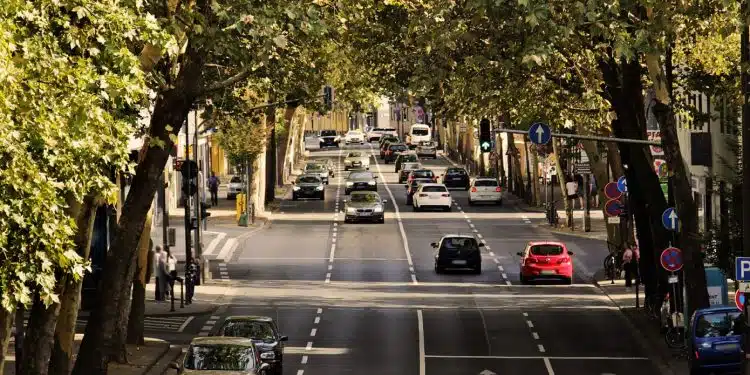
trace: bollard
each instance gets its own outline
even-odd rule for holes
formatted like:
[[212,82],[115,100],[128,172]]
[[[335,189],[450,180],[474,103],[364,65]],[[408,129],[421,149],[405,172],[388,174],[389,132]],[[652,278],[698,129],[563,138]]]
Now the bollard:
[[210,262],[208,259],[204,259],[204,265],[202,268],[202,274],[204,282],[208,281],[211,279],[209,270]]
[[181,284],[180,290],[181,288],[180,304],[180,308],[184,308],[184,284],[181,280],[180,284]]
[[174,283],[171,283],[171,289],[170,293],[171,301],[171,305],[170,312],[174,312],[175,310],[175,306],[174,287]]

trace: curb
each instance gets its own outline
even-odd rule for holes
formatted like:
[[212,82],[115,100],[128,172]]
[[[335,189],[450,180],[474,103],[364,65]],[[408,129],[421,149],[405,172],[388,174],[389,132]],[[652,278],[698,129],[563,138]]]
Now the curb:
[[142,372],[140,373],[142,374],[146,374],[152,370],[157,363],[167,355],[170,349],[170,345],[171,345],[168,341],[162,340],[161,341],[165,344],[165,349],[152,361],[145,367],[144,367]]
[[[191,313],[185,312],[173,312],[145,314],[144,317],[179,317],[198,316],[209,315],[214,313],[218,307],[211,303],[212,305],[210,310],[208,309],[202,311],[192,312]],[[175,303],[176,307],[179,308],[177,302]]]
[[625,312],[621,306],[609,295],[595,278],[592,278],[592,283],[617,307],[629,330],[634,333],[633,335],[639,346],[643,348],[649,358],[656,366],[662,375],[682,375],[679,370],[670,365],[669,360],[674,358],[667,358],[663,350],[655,345],[641,333],[639,328],[631,315]]
[[562,231],[555,230],[549,229],[548,225],[540,224],[533,224],[534,227],[544,230],[548,232],[553,233],[558,235],[569,236],[591,240],[606,241],[605,237],[604,239],[591,236],[581,233]]

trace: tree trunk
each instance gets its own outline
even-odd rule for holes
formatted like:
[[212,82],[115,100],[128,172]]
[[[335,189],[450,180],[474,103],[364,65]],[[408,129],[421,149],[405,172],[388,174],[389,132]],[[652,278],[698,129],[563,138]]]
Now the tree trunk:
[[[77,321],[81,297],[82,280],[68,280],[60,297],[60,309],[55,329],[53,347],[49,364],[49,375],[69,375],[72,367],[73,348]],[[77,228],[75,242],[78,254],[84,259],[89,258],[92,237],[98,204],[97,197],[89,195],[84,198],[83,204],[78,204],[74,209]]]
[[520,198],[525,197],[525,185],[523,180],[520,157],[520,152],[515,144],[515,134],[510,134],[509,149],[512,153],[513,169],[513,174],[512,178],[514,182],[515,188],[515,194]]
[[21,361],[20,369],[20,373],[26,375],[47,375],[49,368],[49,364],[57,319],[60,308],[60,304],[54,303],[48,307],[42,302],[38,293],[35,293],[34,296],[23,346],[23,358],[16,358],[17,361]]
[[[276,128],[276,109],[273,107],[269,107],[266,111],[266,126],[268,130],[268,136],[266,144],[266,155],[265,172],[266,176],[265,191],[265,203],[273,202],[275,199],[276,177],[277,173],[276,169],[277,151]],[[275,100],[275,95],[269,95],[269,103]]]
[[133,287],[131,305],[127,329],[127,344],[144,345],[144,329],[145,307],[147,276],[149,269],[149,255],[151,251],[152,242],[150,238],[151,232],[152,216],[151,211],[147,216],[138,246],[138,252],[133,283]]
[[[137,255],[137,246],[149,211],[170,152],[174,146],[171,137],[176,137],[185,121],[192,105],[202,86],[201,74],[205,61],[205,53],[189,43],[180,72],[175,80],[174,87],[161,93],[157,97],[150,124],[149,137],[164,142],[165,147],[150,146],[144,158],[137,166],[132,185],[123,207],[123,214],[119,220],[117,229],[106,261],[104,273],[97,292],[97,308],[91,314],[73,371],[73,375],[106,375],[110,358],[116,354],[115,327],[128,319],[129,296],[134,272],[132,271]],[[166,129],[171,126],[171,132]]]
[[13,327],[15,311],[8,311],[3,308],[0,308],[0,375],[3,375],[6,363],[7,357],[7,351],[9,342],[12,335],[12,327]]
[[[666,273],[658,264],[658,256],[668,245],[669,235],[661,224],[661,216],[667,205],[661,190],[659,182],[652,165],[652,160],[649,148],[643,145],[619,143],[619,148],[625,176],[628,181],[637,181],[637,184],[628,184],[629,209],[634,213],[641,257],[641,275],[646,286],[646,295],[650,296],[656,293],[663,293],[665,289]],[[613,56],[608,59],[600,61],[599,66],[603,74],[605,85],[603,92],[604,98],[611,102],[618,119],[612,122],[614,135],[619,138],[646,139],[646,120],[643,102],[642,69],[638,61],[622,61],[618,64]]]
[[293,149],[292,142],[295,138],[295,134],[296,128],[293,119],[298,106],[287,106],[284,113],[284,124],[286,129],[278,141],[279,149],[278,155],[279,155],[276,166],[278,171],[277,175],[278,179],[275,183],[279,186],[282,186],[289,175],[287,167],[290,153],[294,152],[289,150]]

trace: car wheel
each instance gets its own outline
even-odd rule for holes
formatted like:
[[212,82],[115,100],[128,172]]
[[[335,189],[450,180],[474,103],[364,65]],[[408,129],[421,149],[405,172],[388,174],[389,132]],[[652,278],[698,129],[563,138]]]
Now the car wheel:
[[348,195],[352,192],[350,190],[345,190],[345,195]]
[[345,171],[348,171],[349,169],[349,167],[345,167]]
[[522,275],[520,275],[520,283],[523,285],[529,284],[529,280],[526,276]]
[[468,198],[468,203],[471,207],[472,206],[475,204],[473,200],[469,199]]
[[299,200],[298,199],[298,198],[297,194],[293,194],[292,200],[295,201]]
[[572,276],[571,278],[567,278],[563,280],[564,284],[567,285],[572,285]]
[[434,269],[436,274],[440,274],[444,273],[444,269],[443,268],[436,265],[435,265]]
[[382,218],[377,222],[380,224],[384,224],[385,222],[384,216],[383,218]]
[[344,223],[348,223],[346,224],[350,223],[350,220],[347,218],[345,218],[344,221]]
[[468,186],[467,184],[464,189],[466,191],[468,191],[470,188],[469,184]]

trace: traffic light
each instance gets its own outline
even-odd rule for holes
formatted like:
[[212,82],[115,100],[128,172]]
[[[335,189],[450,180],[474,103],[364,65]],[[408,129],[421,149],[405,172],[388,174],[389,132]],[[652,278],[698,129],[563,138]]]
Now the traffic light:
[[186,160],[181,163],[180,167],[180,171],[183,177],[182,192],[187,198],[196,194],[198,190],[197,182],[198,172],[198,165],[195,161],[191,160]]
[[324,103],[325,107],[329,110],[331,110],[333,105],[333,89],[329,86],[325,86],[324,89]]
[[491,151],[492,139],[492,134],[491,129],[490,122],[487,118],[480,120],[480,130],[479,134],[480,148],[481,152],[486,153]]
[[207,211],[208,207],[205,203],[201,202],[200,207],[200,218],[203,219],[207,218],[207,217],[211,216],[211,213]]

